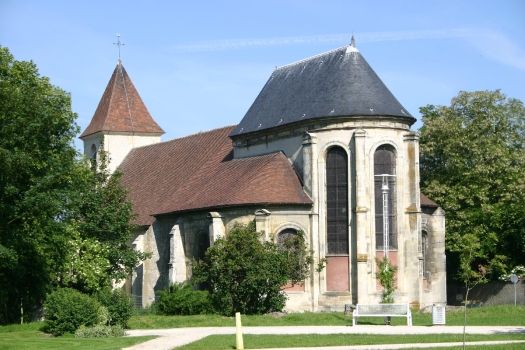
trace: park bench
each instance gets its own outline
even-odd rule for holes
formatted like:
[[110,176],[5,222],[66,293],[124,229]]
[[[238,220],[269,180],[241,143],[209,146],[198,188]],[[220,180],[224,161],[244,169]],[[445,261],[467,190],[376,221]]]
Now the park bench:
[[407,317],[407,326],[412,326],[412,317],[410,309],[408,304],[375,304],[373,305],[357,304],[355,308],[352,313],[352,323],[354,327],[357,323],[357,319],[360,317]]

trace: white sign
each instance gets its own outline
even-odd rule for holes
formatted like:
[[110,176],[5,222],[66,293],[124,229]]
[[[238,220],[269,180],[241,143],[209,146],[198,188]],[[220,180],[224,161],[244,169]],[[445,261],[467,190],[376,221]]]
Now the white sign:
[[445,305],[440,305],[434,304],[432,308],[432,319],[433,325],[445,325],[446,323],[446,309]]

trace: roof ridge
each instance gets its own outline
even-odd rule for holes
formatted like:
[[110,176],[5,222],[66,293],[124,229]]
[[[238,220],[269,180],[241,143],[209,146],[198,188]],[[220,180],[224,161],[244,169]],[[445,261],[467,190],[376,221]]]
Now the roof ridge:
[[[109,99],[107,106],[107,108],[106,115],[110,113],[110,110],[113,104],[112,102],[114,98],[114,92],[115,86],[117,83],[117,76],[116,74],[112,74],[110,81],[111,84],[108,83],[108,86],[105,88],[108,89]],[[106,128],[105,127],[108,121],[106,117],[103,121],[102,128]],[[105,90],[100,100],[101,101],[103,100],[104,94],[106,90]],[[98,105],[97,109],[94,114],[95,116],[98,109]],[[88,128],[87,127],[85,131],[84,129],[84,133],[86,132]]]
[[205,134],[221,130],[230,128],[238,126],[236,125],[238,124],[234,124],[226,126],[225,126],[213,129],[212,129],[201,131],[196,132],[192,134],[183,136],[178,138],[176,138],[162,142],[163,143],[180,140],[186,139],[192,137],[203,134]]
[[[111,112],[111,108],[113,105],[113,100],[115,96],[115,92],[116,86],[118,83],[118,73],[115,74],[112,74],[111,78],[113,78],[113,82],[110,87],[109,83],[108,85],[109,91],[109,96],[108,107],[106,113],[107,116]],[[102,129],[105,129],[108,122],[108,117],[104,118],[104,123],[102,123]],[[101,101],[104,96],[103,94],[101,100]],[[96,115],[97,111],[95,111]]]
[[248,156],[243,157],[239,158],[234,158],[229,161],[243,161],[252,159],[257,158],[272,158],[281,154],[285,157],[287,156],[280,150],[276,151],[274,151],[266,153]]
[[[124,74],[125,70],[120,60],[119,61],[118,66],[118,70],[122,79],[122,82],[125,94],[127,108],[132,130],[135,131],[135,124],[130,105],[130,100],[126,84],[126,78]],[[127,76],[127,71],[126,74]]]
[[348,48],[351,45],[346,45],[337,48],[308,57],[282,66],[276,67],[275,71],[279,70],[303,63],[304,63],[310,60],[318,58],[322,56],[330,54],[340,50]]
[[214,129],[204,131],[200,131],[193,134],[187,135],[181,137],[168,140],[159,142],[152,144],[135,147],[134,146],[133,150],[146,148],[151,147],[168,144],[177,141],[183,140],[199,135],[206,134],[236,127],[238,125],[234,124]]

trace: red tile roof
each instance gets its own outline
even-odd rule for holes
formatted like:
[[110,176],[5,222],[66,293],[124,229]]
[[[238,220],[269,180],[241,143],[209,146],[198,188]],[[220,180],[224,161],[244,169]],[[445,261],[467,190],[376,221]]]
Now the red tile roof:
[[439,205],[427,197],[425,194],[421,193],[420,194],[420,203],[421,207],[438,208],[439,206]]
[[166,142],[134,149],[130,153],[119,168],[123,173],[123,184],[127,188],[137,216],[136,222],[141,225],[150,225],[153,221],[152,215],[158,214],[245,205],[289,204],[309,205],[313,202],[304,192],[298,177],[286,156],[281,152],[240,159],[232,159],[232,142],[228,136],[235,127],[232,126],[201,133]]
[[164,132],[151,116],[122,64],[118,63],[110,79],[93,117],[89,125],[80,136],[80,139],[100,131],[119,132],[128,132],[146,134],[162,135]]

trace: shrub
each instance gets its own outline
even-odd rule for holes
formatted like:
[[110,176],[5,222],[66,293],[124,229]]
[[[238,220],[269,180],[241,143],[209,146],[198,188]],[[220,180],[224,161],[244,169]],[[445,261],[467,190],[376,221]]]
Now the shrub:
[[99,324],[94,326],[87,327],[82,325],[77,329],[75,333],[75,337],[82,338],[90,338],[111,337],[120,337],[125,335],[124,329],[119,325],[110,326],[106,325]]
[[44,317],[46,321],[45,331],[54,335],[61,335],[65,333],[73,333],[82,325],[89,326],[105,322],[104,317],[104,313],[108,311],[95,299],[87,295],[81,293],[73,289],[65,288],[58,289],[48,295],[44,305]]
[[179,284],[174,284],[161,292],[158,300],[155,304],[156,311],[161,314],[172,315],[189,315],[210,313],[212,309],[212,306],[208,296],[208,292],[204,291],[194,290],[190,285],[183,283],[177,283]]
[[247,314],[261,314],[276,311],[281,311],[285,305],[286,296],[281,288],[290,281],[294,282],[304,280],[309,274],[309,266],[302,261],[310,256],[305,245],[292,242],[293,251],[280,248],[273,242],[263,242],[260,234],[256,232],[255,223],[253,222],[248,225],[235,225],[225,237],[217,240],[206,252],[204,259],[196,264],[193,273],[195,281],[203,284],[209,292],[211,301],[217,312],[226,315],[232,315],[236,312]]
[[126,329],[129,320],[133,313],[133,304],[130,297],[124,291],[120,290],[112,290],[106,289],[96,294],[97,299],[101,304],[107,308],[109,314],[108,317],[108,325],[112,326],[119,325]]
[[377,259],[378,270],[376,274],[380,284],[383,288],[381,303],[394,303],[395,281],[395,276],[397,269],[390,261],[386,256],[381,260]]

